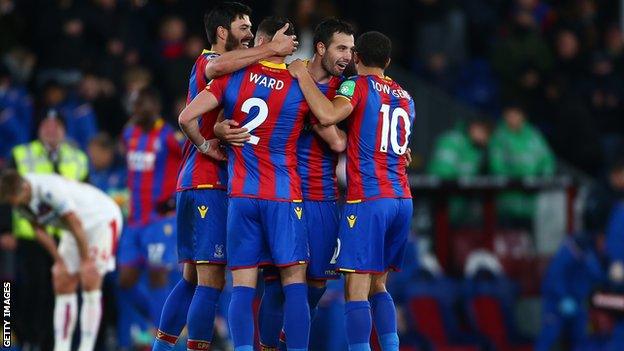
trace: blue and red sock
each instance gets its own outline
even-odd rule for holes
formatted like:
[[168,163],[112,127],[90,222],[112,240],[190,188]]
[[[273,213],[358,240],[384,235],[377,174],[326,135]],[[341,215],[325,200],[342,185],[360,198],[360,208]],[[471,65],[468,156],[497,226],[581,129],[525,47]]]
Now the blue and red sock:
[[173,350],[181,331],[186,323],[187,313],[195,292],[196,285],[189,282],[181,278],[167,298],[162,310],[158,332],[152,350],[155,351],[168,351]]
[[188,313],[187,323],[188,329],[188,335],[187,350],[207,350],[208,345],[212,342],[215,316],[218,302],[221,292],[221,290],[215,288],[199,285],[196,289]]

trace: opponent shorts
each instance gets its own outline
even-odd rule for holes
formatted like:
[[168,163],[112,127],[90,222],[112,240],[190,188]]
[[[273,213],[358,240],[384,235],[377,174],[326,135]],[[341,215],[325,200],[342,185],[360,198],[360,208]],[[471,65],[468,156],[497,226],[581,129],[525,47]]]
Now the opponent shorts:
[[[85,228],[87,239],[89,257],[93,258],[98,271],[103,276],[108,272],[115,271],[115,263],[117,247],[123,223],[120,211],[111,215],[110,219],[105,219],[91,228]],[[72,274],[79,272],[81,260],[77,242],[74,237],[70,232],[64,231],[59,243],[58,250],[59,254],[63,259],[69,273]]]

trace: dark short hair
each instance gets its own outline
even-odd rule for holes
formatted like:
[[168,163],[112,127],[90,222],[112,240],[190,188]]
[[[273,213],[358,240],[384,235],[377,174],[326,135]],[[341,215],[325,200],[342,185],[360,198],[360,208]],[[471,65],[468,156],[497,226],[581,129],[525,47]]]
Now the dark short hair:
[[101,132],[96,135],[90,140],[89,145],[94,145],[107,150],[114,150],[115,148],[115,144],[113,140],[108,133],[104,132]]
[[231,29],[231,23],[235,21],[236,19],[241,18],[246,15],[250,17],[252,11],[250,7],[244,4],[237,2],[223,2],[215,7],[204,15],[204,24],[207,37],[209,44],[216,44],[216,31],[219,26],[223,27],[229,30]]
[[24,180],[22,176],[14,169],[7,169],[0,174],[0,203],[4,203],[8,201],[9,197],[17,195],[21,189],[21,185]]
[[160,94],[157,89],[154,88],[150,86],[148,86],[139,90],[137,97],[137,100],[142,99],[147,99],[151,100],[156,103],[160,104],[161,102],[161,98]]
[[342,20],[334,18],[330,18],[323,21],[317,25],[314,32],[313,43],[314,49],[320,41],[326,46],[324,47],[329,47],[334,33],[343,33],[349,35],[355,35],[355,30],[351,24]]
[[371,31],[363,34],[358,37],[355,44],[355,51],[358,57],[363,63],[366,66],[371,67],[375,67],[384,69],[390,58],[392,49],[391,40],[385,35],[376,31]]
[[257,30],[257,34],[262,33],[272,38],[279,29],[281,29],[288,22],[289,26],[285,33],[287,35],[294,35],[295,31],[292,22],[288,19],[284,17],[275,16],[265,17],[258,26]]

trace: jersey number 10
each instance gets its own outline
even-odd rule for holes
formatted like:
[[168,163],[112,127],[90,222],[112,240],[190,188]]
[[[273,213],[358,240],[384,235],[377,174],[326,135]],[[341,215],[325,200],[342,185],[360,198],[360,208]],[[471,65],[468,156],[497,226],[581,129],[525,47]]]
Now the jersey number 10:
[[[382,126],[380,146],[380,151],[386,153],[388,152],[388,139],[390,139],[391,146],[395,154],[402,155],[406,152],[409,141],[410,129],[411,126],[408,113],[403,108],[399,107],[392,110],[391,119],[390,116],[390,106],[387,104],[383,104],[380,110],[382,117]],[[397,129],[399,118],[403,119],[403,125],[405,129],[404,143],[399,146],[398,134]]]

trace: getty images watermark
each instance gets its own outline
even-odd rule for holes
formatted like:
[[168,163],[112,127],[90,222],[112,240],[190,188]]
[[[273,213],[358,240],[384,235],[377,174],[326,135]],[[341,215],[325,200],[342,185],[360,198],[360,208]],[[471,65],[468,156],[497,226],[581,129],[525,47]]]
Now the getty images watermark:
[[2,307],[3,305],[2,312],[3,319],[2,332],[2,348],[11,348],[11,324],[10,320],[11,314],[11,282],[3,282]]

